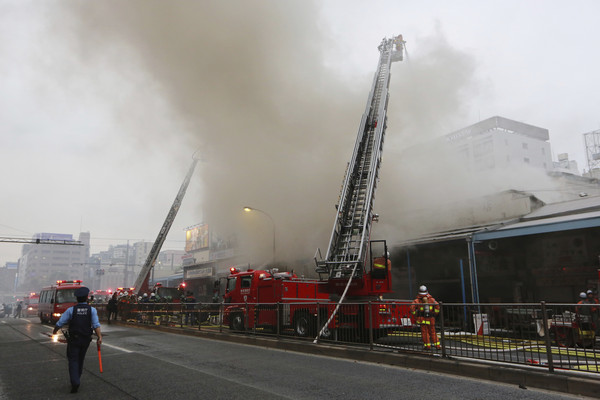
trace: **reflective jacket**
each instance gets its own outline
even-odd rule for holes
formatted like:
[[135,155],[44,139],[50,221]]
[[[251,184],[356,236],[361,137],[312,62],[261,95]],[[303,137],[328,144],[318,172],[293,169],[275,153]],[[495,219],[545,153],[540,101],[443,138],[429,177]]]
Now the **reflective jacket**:
[[411,312],[416,318],[417,324],[430,324],[435,318],[439,314],[440,308],[438,302],[429,294],[424,295],[418,295],[416,299],[412,302],[411,307]]

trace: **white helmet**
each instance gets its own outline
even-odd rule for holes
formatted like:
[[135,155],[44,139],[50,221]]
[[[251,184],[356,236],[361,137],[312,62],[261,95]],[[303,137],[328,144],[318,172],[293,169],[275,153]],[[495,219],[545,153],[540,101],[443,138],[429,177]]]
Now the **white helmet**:
[[423,285],[419,287],[419,295],[424,295],[428,294],[428,290],[426,286],[424,285]]
[[587,296],[585,292],[581,292],[579,296],[581,296],[579,297],[583,299],[587,298]]

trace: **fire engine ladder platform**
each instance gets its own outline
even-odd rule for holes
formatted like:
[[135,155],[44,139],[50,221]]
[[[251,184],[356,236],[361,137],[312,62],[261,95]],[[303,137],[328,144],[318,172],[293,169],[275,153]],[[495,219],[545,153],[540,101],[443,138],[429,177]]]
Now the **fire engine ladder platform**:
[[351,161],[348,166],[341,192],[335,220],[326,257],[323,261],[316,256],[317,271],[320,275],[327,274],[329,278],[347,278],[362,276],[370,238],[370,234],[373,218],[373,201],[377,184],[387,117],[388,94],[391,62],[403,60],[404,42],[401,35],[390,39],[384,38],[379,46],[380,56],[379,63],[368,99],[365,112],[362,116]]

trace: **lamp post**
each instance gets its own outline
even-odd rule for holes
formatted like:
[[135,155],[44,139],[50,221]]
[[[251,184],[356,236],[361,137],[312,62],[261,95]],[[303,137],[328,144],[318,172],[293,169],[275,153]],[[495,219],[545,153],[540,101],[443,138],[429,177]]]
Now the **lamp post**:
[[246,206],[242,209],[246,212],[250,212],[255,211],[263,214],[269,218],[272,224],[273,228],[273,262],[275,261],[276,257],[276,232],[275,223],[273,219],[269,214],[262,210],[251,207]]

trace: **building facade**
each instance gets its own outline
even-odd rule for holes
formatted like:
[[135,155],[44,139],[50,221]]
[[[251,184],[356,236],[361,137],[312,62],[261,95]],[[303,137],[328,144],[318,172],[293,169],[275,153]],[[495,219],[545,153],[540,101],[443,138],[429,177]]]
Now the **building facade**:
[[[19,290],[27,292],[37,292],[43,287],[51,284],[58,280],[69,280],[82,279],[85,275],[89,256],[90,232],[81,232],[77,239],[82,245],[70,244],[27,244],[23,246],[18,269],[17,286]],[[47,233],[36,233],[32,239],[65,241],[65,243],[74,242],[73,235],[69,234]]]
[[498,169],[513,167],[526,166],[543,169],[549,171],[553,170],[553,165],[549,140],[549,133],[547,129],[542,128],[501,117],[495,116],[449,134],[443,138],[453,150],[468,169],[474,171]]

